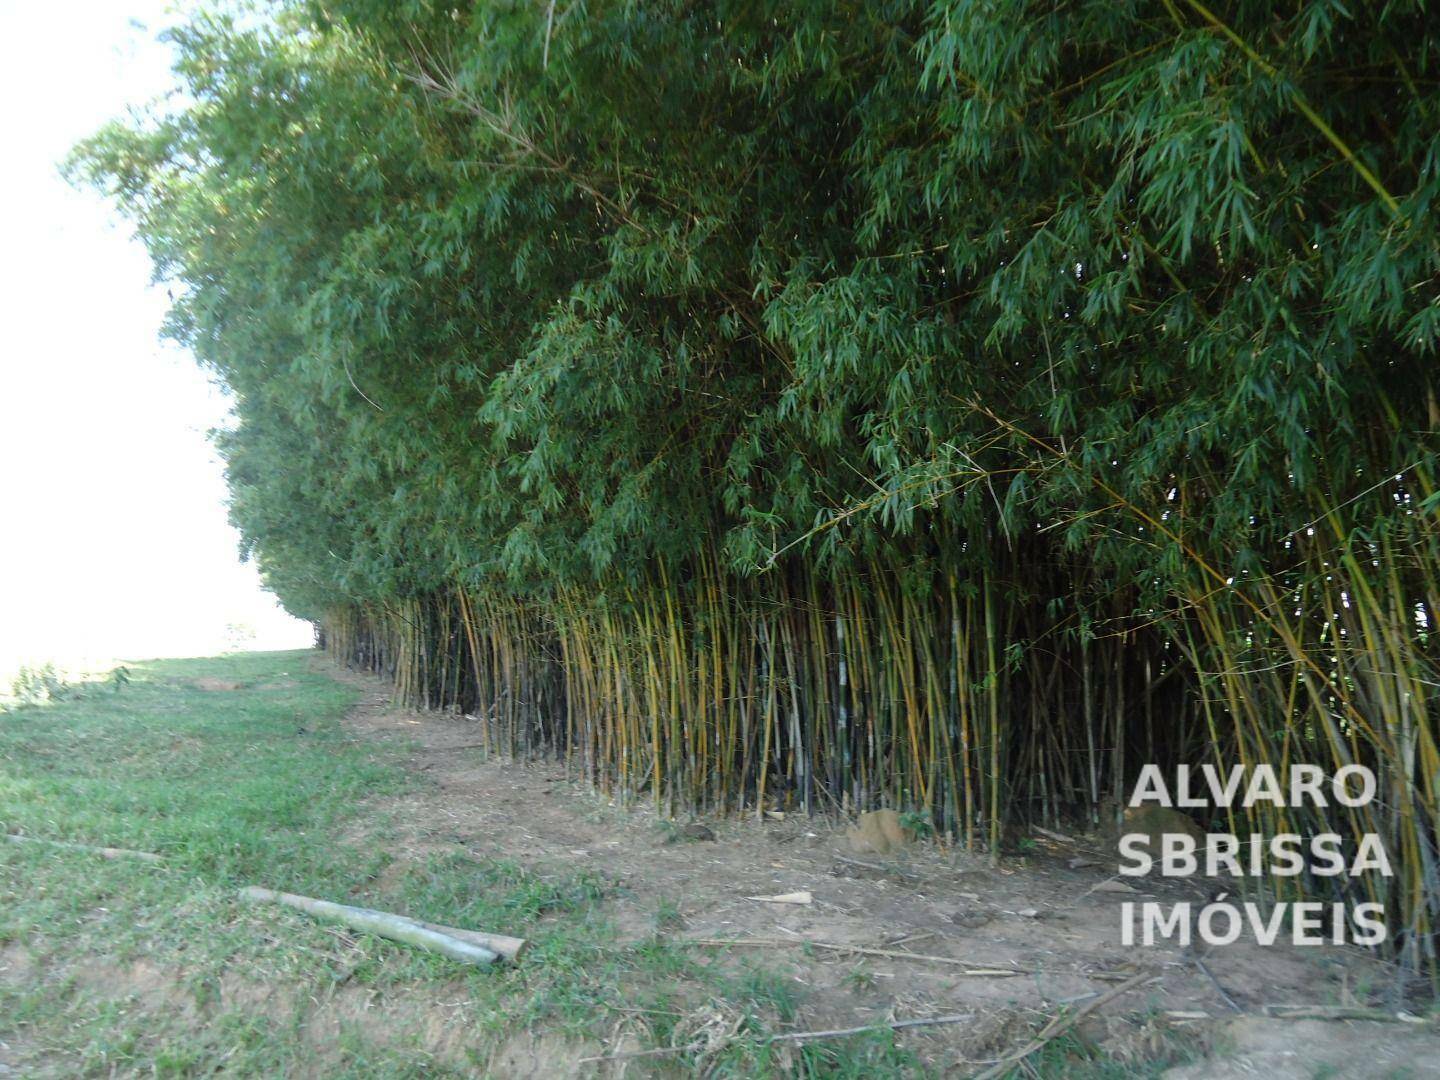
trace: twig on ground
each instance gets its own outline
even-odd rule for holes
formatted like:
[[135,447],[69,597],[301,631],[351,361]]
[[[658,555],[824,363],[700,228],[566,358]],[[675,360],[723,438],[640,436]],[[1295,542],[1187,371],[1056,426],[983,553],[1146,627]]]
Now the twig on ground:
[[824,1038],[841,1037],[874,1031],[892,1030],[959,1023],[974,1018],[974,1013],[968,1013],[929,1018],[921,1018],[858,1026],[849,1028],[779,1034],[768,1038],[766,1042],[801,1041]]
[[33,843],[96,854],[108,859],[130,858],[157,864],[163,862],[163,858],[158,854],[136,850],[88,845],[86,844],[13,834],[5,834],[10,841],[21,843]]
[[1051,831],[1037,825],[1032,827],[1032,830],[1042,836],[1057,842],[1074,845],[1079,843],[1078,839],[1062,833]]
[[791,939],[763,938],[728,939],[708,938],[676,939],[687,944],[710,946],[768,947],[777,945],[798,946],[809,946],[824,950],[949,965],[965,969],[960,974],[971,976],[996,977],[1005,977],[1031,974],[1028,970],[1014,969],[971,968],[968,961],[954,958],[889,949],[883,949],[829,942],[801,937]]
[[1224,988],[1200,955],[1196,954],[1193,959],[1198,968],[1206,977],[1220,996],[1231,1009],[1238,1013],[1243,1013],[1243,1009]]

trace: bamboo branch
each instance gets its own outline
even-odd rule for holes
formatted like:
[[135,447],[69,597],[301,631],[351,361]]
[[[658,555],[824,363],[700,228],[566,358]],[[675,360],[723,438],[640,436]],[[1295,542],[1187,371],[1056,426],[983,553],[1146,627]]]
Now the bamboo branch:
[[[1342,156],[1363,180],[1381,199],[1392,215],[1399,216],[1400,212],[1398,202],[1377,177],[1308,102],[1297,86],[1290,84],[1287,88],[1292,101],[1298,110]],[[1253,63],[1271,78],[1283,78],[1277,68],[1262,56],[1234,30],[1198,0],[1184,0],[1188,5],[1213,27],[1218,30]]]

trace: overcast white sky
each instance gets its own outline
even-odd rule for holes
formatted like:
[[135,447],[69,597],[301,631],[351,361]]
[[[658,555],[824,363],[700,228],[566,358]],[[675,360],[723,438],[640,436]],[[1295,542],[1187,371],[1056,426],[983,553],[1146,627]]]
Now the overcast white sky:
[[5,164],[0,170],[0,211],[5,217],[0,268],[0,675],[21,662],[209,654],[227,649],[229,624],[248,624],[257,633],[252,647],[287,648],[310,644],[310,627],[281,612],[252,569],[237,562],[237,535],[226,520],[222,471],[205,433],[227,417],[228,403],[186,353],[157,341],[166,293],[149,285],[150,269],[144,250],[100,198],[68,187],[56,167],[71,145],[132,103],[155,97],[169,86],[168,50],[153,39],[166,22],[167,3],[148,0],[45,3],[38,0],[0,0],[0,101],[5,101]]

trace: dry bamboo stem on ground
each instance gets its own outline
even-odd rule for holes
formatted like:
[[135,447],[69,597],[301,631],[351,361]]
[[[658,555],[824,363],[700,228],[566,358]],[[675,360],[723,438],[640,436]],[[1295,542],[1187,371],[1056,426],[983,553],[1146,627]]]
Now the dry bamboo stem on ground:
[[920,875],[897,867],[883,865],[837,854],[833,856],[835,862],[846,865],[869,870],[908,881],[920,881]]
[[409,920],[426,929],[465,941],[496,953],[507,960],[513,962],[517,961],[528,947],[528,941],[525,939],[435,924],[416,919]]
[[240,889],[240,898],[253,902],[283,904],[319,917],[331,919],[355,929],[447,956],[458,961],[484,966],[493,963],[500,955],[494,950],[431,928],[405,917],[370,909],[354,907],[253,886]]
[[875,1031],[904,1029],[925,1026],[933,1026],[957,1023],[973,1019],[976,1014],[968,1013],[929,1018],[921,1018],[858,1026],[849,1028],[777,1034],[765,1040],[770,1043],[788,1041],[805,1041],[824,1038],[843,1037]]
[[970,968],[967,961],[949,957],[835,943],[805,938],[785,939],[773,938],[721,939],[682,939],[687,944],[710,946],[744,946],[749,947],[794,946],[809,946],[824,950],[942,964],[964,968],[962,975],[986,977],[1006,977],[1030,974],[1026,969],[1012,969]]
[[[920,1018],[859,1026],[841,1029],[820,1030],[777,1034],[762,1040],[766,1044],[781,1042],[800,1042],[828,1038],[836,1038],[878,1031],[904,1029],[925,1026],[933,1026],[958,1023],[973,1019],[975,1014],[968,1013],[929,1018]],[[676,1047],[666,1047],[608,1055],[597,1055],[579,1059],[579,1063],[594,1063],[687,1053],[706,1048],[702,1042]]]
[[158,864],[164,861],[158,854],[136,850],[96,846],[72,842],[55,840],[12,834],[5,834],[9,840],[20,843],[33,843],[86,852],[110,859],[130,858]]
[[1056,842],[1073,845],[1077,845],[1080,843],[1077,839],[1066,834],[1052,831],[1041,827],[1037,825],[1031,825],[1032,830],[1042,836]]
[[1329,1020],[1349,1020],[1374,1022],[1424,1024],[1428,1022],[1420,1017],[1358,1006],[1328,1006],[1324,1005],[1296,1006],[1265,1005],[1263,1015],[1275,1019],[1301,1020],[1306,1019]]

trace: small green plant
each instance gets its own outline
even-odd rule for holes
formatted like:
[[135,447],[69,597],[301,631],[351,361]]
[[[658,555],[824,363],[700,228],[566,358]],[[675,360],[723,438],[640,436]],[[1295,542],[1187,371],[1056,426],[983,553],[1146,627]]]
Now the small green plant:
[[927,815],[917,811],[906,811],[899,815],[902,826],[916,838],[931,838],[934,834],[934,827],[933,822]]
[[873,989],[876,984],[876,978],[865,964],[858,964],[845,975],[843,979],[844,984],[855,991],[864,991]]
[[73,689],[57,670],[53,662],[49,661],[35,666],[22,665],[11,681],[11,697],[18,706],[28,706],[50,701],[62,700],[70,694]]
[[663,897],[658,903],[654,919],[654,925],[657,932],[661,932],[680,929],[685,926],[685,920],[678,906],[674,901]]

